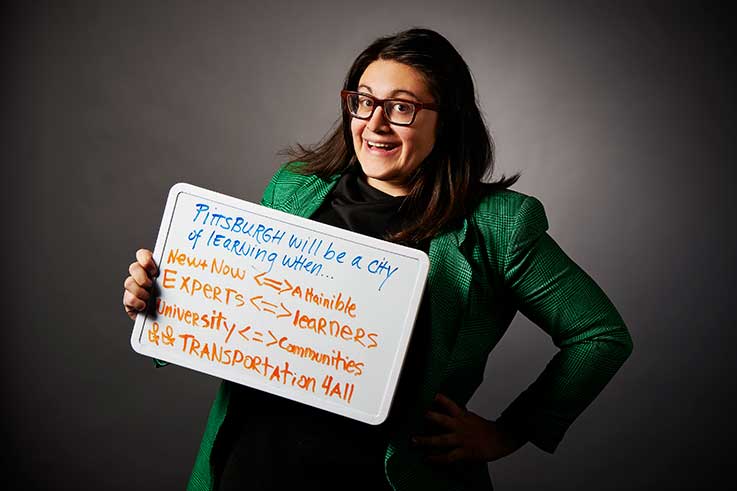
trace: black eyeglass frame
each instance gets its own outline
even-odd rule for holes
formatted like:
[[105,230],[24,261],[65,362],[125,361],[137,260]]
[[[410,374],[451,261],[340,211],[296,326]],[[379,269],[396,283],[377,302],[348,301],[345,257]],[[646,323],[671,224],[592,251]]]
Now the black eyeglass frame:
[[[409,126],[413,124],[419,111],[423,109],[438,111],[438,105],[434,103],[423,103],[405,99],[398,98],[380,99],[373,96],[373,95],[362,92],[342,90],[341,97],[345,104],[346,109],[351,116],[363,120],[369,120],[373,115],[377,107],[381,106],[387,119],[391,124],[399,126]],[[415,109],[410,122],[406,123],[399,123],[391,121],[387,115],[386,103],[400,102],[413,105]],[[370,114],[365,117],[359,116],[351,112],[350,106],[348,102],[348,97],[353,95],[364,96],[373,100],[374,104]]]

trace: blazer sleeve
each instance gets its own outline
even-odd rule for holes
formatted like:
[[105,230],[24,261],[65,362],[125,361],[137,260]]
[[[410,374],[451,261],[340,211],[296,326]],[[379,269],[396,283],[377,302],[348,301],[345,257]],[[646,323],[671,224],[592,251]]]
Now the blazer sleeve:
[[546,232],[548,224],[542,203],[533,197],[527,195],[516,215],[507,245],[504,267],[504,281],[519,311],[546,332],[559,349],[536,380],[513,401],[497,420],[500,427],[528,440],[547,452],[554,452],[571,423],[593,400],[606,385],[630,354],[633,346],[627,327],[614,306],[599,286],[574,261],[569,258]]

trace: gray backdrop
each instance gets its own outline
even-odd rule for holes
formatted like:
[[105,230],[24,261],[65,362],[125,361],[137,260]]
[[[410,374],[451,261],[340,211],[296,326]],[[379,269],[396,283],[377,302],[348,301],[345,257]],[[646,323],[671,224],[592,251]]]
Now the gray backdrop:
[[[735,113],[731,110],[735,66],[727,51],[726,13],[665,2],[658,4],[491,2],[381,1],[354,3],[335,0],[313,5],[302,2],[114,2],[52,2],[4,8],[2,19],[2,192],[7,226],[3,234],[4,295],[2,461],[19,489],[184,489],[218,380],[179,367],[156,370],[128,346],[131,326],[121,307],[122,284],[137,247],[153,247],[168,187],[181,180],[254,201],[282,159],[276,153],[289,144],[316,142],[338,117],[338,91],[351,61],[373,38],[416,25],[440,30],[459,49],[474,73],[481,105],[498,146],[498,170],[524,173],[515,189],[538,197],[545,205],[554,239],[603,287],[622,314],[634,338],[635,352],[602,394],[574,424],[553,456],[530,445],[489,467],[498,490],[690,488],[718,483],[735,458],[733,381],[735,330],[733,311],[735,197],[733,182]],[[556,349],[542,332],[520,314],[490,358],[485,381],[470,408],[492,419],[535,378]]]

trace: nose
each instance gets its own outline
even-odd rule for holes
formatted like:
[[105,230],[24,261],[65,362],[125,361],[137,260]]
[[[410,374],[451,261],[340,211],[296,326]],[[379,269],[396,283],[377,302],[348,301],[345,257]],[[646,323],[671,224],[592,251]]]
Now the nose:
[[389,122],[384,112],[383,106],[378,105],[375,109],[370,119],[368,120],[367,125],[370,130],[377,133],[383,131],[385,132],[390,130]]

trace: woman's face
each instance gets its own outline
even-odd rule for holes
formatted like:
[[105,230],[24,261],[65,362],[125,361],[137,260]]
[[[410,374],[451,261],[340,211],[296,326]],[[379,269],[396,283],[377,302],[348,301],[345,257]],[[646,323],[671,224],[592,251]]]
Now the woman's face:
[[[406,195],[408,191],[406,187],[407,179],[417,167],[421,165],[433,148],[438,115],[436,111],[424,109],[417,112],[415,120],[411,126],[391,125],[386,118],[382,107],[378,105],[369,121],[352,118],[351,129],[355,153],[369,184],[373,187],[393,196]],[[370,94],[380,99],[396,98],[425,103],[435,103],[420,72],[409,66],[392,60],[377,60],[370,64],[361,76],[357,90]],[[391,148],[375,148],[368,143],[388,144]]]

